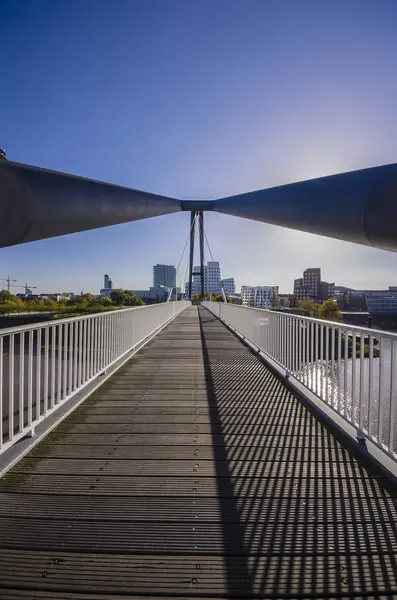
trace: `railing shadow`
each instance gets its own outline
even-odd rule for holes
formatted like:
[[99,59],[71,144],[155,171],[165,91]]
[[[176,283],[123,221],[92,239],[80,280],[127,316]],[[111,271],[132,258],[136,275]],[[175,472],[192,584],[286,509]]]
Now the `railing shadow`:
[[[213,440],[213,454],[217,485],[225,559],[225,566],[227,574],[227,585],[228,595],[233,596],[242,593],[241,584],[236,588],[234,583],[236,571],[240,574],[241,579],[245,582],[244,587],[244,593],[249,596],[253,594],[252,582],[248,567],[246,554],[244,550],[244,530],[243,525],[240,521],[240,515],[229,465],[222,421],[219,410],[213,372],[213,364],[207,344],[201,310],[198,308],[205,375],[209,408],[211,432]],[[230,521],[236,526],[230,528]],[[221,443],[217,442],[221,435]]]
[[202,308],[198,308],[215,468],[223,542],[227,597],[266,597],[289,598],[336,597],[397,597],[397,492],[352,450],[346,446],[300,401],[292,395],[278,379],[211,314]]

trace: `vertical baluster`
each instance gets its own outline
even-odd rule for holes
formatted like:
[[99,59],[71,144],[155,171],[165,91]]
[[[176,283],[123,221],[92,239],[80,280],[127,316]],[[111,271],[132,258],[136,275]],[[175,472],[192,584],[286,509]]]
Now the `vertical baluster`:
[[396,344],[392,339],[391,344],[391,358],[390,381],[390,393],[389,416],[389,440],[388,449],[390,453],[394,453],[394,438],[395,416],[395,401],[396,401],[394,393],[395,392],[396,376]]
[[36,406],[36,410],[35,417],[38,422],[41,416],[41,357],[42,335],[42,330],[40,327],[37,331],[36,346],[36,390],[35,394]]
[[285,332],[285,319],[284,315],[280,315],[280,328],[281,332],[280,336],[281,344],[281,359],[280,361],[282,366],[285,367],[286,363],[285,358],[285,342],[284,338]]
[[14,334],[10,334],[9,339],[9,415],[8,413],[9,421],[9,440],[12,440],[14,436],[14,397],[15,375],[14,371],[15,349],[15,343]]
[[83,385],[86,381],[86,370],[87,348],[87,319],[83,319],[81,324],[82,326],[82,350],[81,354],[82,370],[82,378],[81,385]]
[[115,345],[114,360],[116,360],[120,355],[120,323],[121,313],[118,313],[116,321],[114,325],[115,341]]
[[120,315],[119,326],[119,348],[118,357],[120,357],[123,353],[123,321],[124,313],[121,313]]
[[320,377],[319,381],[320,387],[320,394],[319,394],[321,399],[324,399],[324,325],[320,323],[320,351],[319,349],[320,355]]
[[377,441],[380,445],[383,441],[383,421],[384,399],[384,355],[383,357],[384,342],[382,336],[379,341],[379,350],[380,354],[379,359],[379,390],[378,413]]
[[25,343],[25,332],[19,333],[19,432],[22,432],[24,425],[24,391],[25,383],[24,379],[25,371],[25,353],[24,349]]
[[340,326],[338,328],[338,352],[337,356],[338,364],[338,368],[337,391],[337,398],[336,403],[337,401],[336,408],[337,412],[340,412],[341,399],[342,389],[342,336],[342,330]]
[[92,338],[94,334],[94,320],[93,322],[94,317],[90,317],[87,321],[87,381],[91,379],[92,375],[92,355],[93,347]]
[[80,335],[79,330],[80,328],[79,321],[75,321],[74,324],[74,364],[74,370],[73,377],[74,383],[73,387],[74,391],[79,387],[80,377],[79,371],[80,369],[80,361],[79,357],[80,349]]
[[105,360],[105,316],[101,314],[100,327],[100,339],[99,343],[100,363],[100,371],[104,370]]
[[292,362],[292,366],[291,370],[294,374],[295,373],[296,365],[296,320],[295,318],[292,322],[292,357],[291,355]]
[[49,393],[49,376],[50,372],[49,367],[49,338],[50,336],[49,327],[47,326],[44,333],[45,340],[44,341],[44,370],[43,403],[43,416],[45,417],[48,411]]
[[56,325],[51,325],[52,332],[52,336],[51,341],[52,345],[51,352],[51,392],[50,405],[50,409],[53,409],[55,402],[55,389],[56,367]]
[[113,350],[112,363],[117,357],[117,345],[118,341],[117,337],[118,331],[118,321],[120,314],[121,313],[117,313],[115,316],[116,318],[112,320],[113,332]]
[[351,413],[351,419],[352,423],[357,423],[356,414],[355,416],[356,408],[356,364],[357,352],[356,343],[357,345],[356,333],[357,332],[353,331],[352,342],[352,390]]
[[3,416],[4,418],[3,411],[3,348],[4,350],[3,336],[0,336],[0,451],[2,450],[3,442]]
[[276,354],[277,361],[280,365],[281,361],[281,317],[280,313],[277,313],[276,326],[276,346],[277,350]]
[[298,380],[301,380],[301,344],[302,340],[301,319],[298,317],[296,320],[296,356],[297,360],[296,369],[296,376]]
[[363,430],[364,406],[363,407],[365,395],[364,380],[364,356],[365,352],[364,341],[364,336],[361,332],[360,339],[360,379],[358,401],[358,409],[359,413],[358,418],[359,426],[360,430]]
[[63,326],[61,323],[57,328],[58,332],[57,365],[57,393],[56,402],[58,405],[61,401],[62,387],[62,362],[63,340]]
[[374,383],[373,371],[374,363],[374,339],[372,335],[370,335],[369,340],[369,372],[368,383],[369,387],[368,396],[368,432],[369,436],[372,436],[373,416],[374,390],[373,391]]
[[62,395],[61,399],[66,398],[68,394],[67,392],[68,384],[67,380],[68,368],[68,357],[70,345],[69,330],[69,323],[65,321],[64,326],[64,341],[63,362]]
[[348,412],[347,408],[348,396],[348,375],[349,353],[349,338],[348,331],[349,330],[345,329],[344,352],[344,398],[343,409],[341,412],[342,415],[346,416]]
[[69,327],[69,342],[68,349],[69,353],[68,372],[67,395],[71,395],[73,388],[73,374],[74,352],[74,322],[70,322]]
[[299,374],[300,380],[305,386],[306,377],[305,354],[305,321],[302,319],[299,320],[300,350],[300,365]]
[[315,384],[314,380],[315,372],[315,365],[314,361],[315,351],[315,336],[314,338],[316,324],[312,321],[310,324],[310,357],[311,373],[311,377],[310,388],[313,392],[315,389]]
[[33,362],[34,340],[34,334],[33,330],[30,330],[29,333],[28,358],[28,387],[27,410],[28,413],[27,418],[27,426],[31,428],[33,417]]
[[85,334],[83,342],[83,353],[84,351],[83,360],[83,369],[84,373],[83,380],[83,386],[89,379],[89,349],[90,327],[90,316],[84,322]]
[[98,335],[99,317],[96,317],[93,321],[93,329],[94,327],[93,336],[93,341],[92,364],[92,376],[96,375],[98,371],[97,363],[98,351]]
[[325,325],[325,359],[324,372],[325,392],[325,400],[328,405],[329,401],[329,324]]
[[106,367],[108,366],[110,362],[111,352],[111,341],[110,320],[110,315],[106,315],[106,329],[105,333],[106,351],[106,358],[105,363]]
[[331,370],[330,374],[331,396],[331,404],[334,408],[335,406],[335,372],[334,374],[335,366],[335,327],[331,325]]
[[271,322],[271,348],[272,356],[273,360],[276,360],[275,338],[275,317],[276,313],[269,313],[272,315]]

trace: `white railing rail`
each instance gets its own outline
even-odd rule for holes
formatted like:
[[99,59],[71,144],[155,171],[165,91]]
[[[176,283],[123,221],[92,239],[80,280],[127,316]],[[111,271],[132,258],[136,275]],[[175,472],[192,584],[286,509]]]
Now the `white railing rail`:
[[120,310],[0,330],[0,454],[24,436],[34,434],[35,427],[68,400],[130,351],[137,347],[186,308],[191,302],[180,301]]
[[356,428],[359,436],[368,438],[395,460],[397,459],[397,430],[396,415],[397,393],[397,334],[273,311],[221,303],[203,302],[202,304],[215,315],[232,327],[284,370],[286,376],[294,378]]

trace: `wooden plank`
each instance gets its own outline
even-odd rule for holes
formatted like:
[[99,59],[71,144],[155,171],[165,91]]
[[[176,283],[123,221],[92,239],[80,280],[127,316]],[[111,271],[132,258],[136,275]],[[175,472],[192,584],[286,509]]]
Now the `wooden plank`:
[[348,479],[321,478],[320,483],[318,478],[290,477],[287,485],[285,480],[277,477],[241,478],[234,477],[226,478],[178,476],[130,476],[76,475],[53,474],[49,475],[31,474],[22,474],[11,471],[4,479],[1,486],[2,491],[32,494],[42,493],[49,494],[125,496],[178,496],[183,495],[193,498],[203,496],[217,496],[238,498],[267,497],[281,498],[288,497],[314,498],[320,497],[352,499],[356,502],[363,494],[373,498],[382,493],[382,480],[378,481],[366,476],[354,481],[354,488]]
[[136,459],[119,459],[113,454],[103,459],[85,458],[74,459],[62,458],[26,458],[15,466],[13,473],[40,474],[82,475],[119,476],[184,476],[221,478],[226,477],[233,480],[243,478],[270,478],[274,477],[285,481],[294,477],[332,479],[337,487],[340,483],[339,480],[356,478],[361,478],[361,466],[356,462],[347,462],[343,461],[323,463],[318,461],[277,461],[271,462],[267,460],[204,460],[199,456],[188,459],[150,459],[142,456]]
[[359,502],[346,502],[345,498],[329,498],[325,496],[313,498],[287,497],[252,497],[248,503],[244,497],[236,498],[201,497],[195,498],[181,497],[127,497],[73,496],[37,494],[3,493],[1,497],[0,517],[29,517],[37,519],[45,519],[50,515],[66,520],[107,521],[168,521],[172,522],[196,520],[197,513],[202,522],[244,522],[260,523],[264,522],[303,523],[307,522],[326,523],[361,522],[393,523],[397,521],[397,502],[389,497],[361,497]]
[[[142,447],[135,445],[118,445],[114,446],[104,445],[40,444],[30,454],[30,458],[42,458],[107,459],[110,455],[114,459],[126,459],[137,460],[143,458],[161,460],[191,460],[198,457],[202,460],[210,460],[215,458],[215,449],[211,446],[159,446],[155,445]],[[346,453],[336,445],[327,447],[318,448],[318,446],[297,445],[288,447],[266,446],[240,446],[229,451],[230,460],[247,461],[266,461],[273,463],[288,461],[301,462],[307,462],[324,463],[333,462],[334,464],[346,462]]]
[[[95,594],[95,599],[126,597],[127,593],[139,598],[139,593],[151,598],[164,597],[164,592],[175,598],[197,597],[204,598],[213,593],[218,597],[295,598],[347,598],[352,597],[391,598],[397,582],[392,558],[384,555],[352,557],[347,561],[345,557],[292,557],[275,556],[270,558],[246,557],[188,556],[182,561],[176,556],[103,555],[57,552],[55,558],[52,553],[22,551],[20,555],[11,550],[7,557],[0,553],[0,586],[19,580],[22,595],[26,589],[42,589],[44,593],[63,593],[62,598],[73,598],[70,594]],[[355,589],[361,593],[353,596]]]
[[307,447],[316,447],[320,449],[325,446],[336,446],[337,442],[330,436],[326,436],[324,431],[319,436],[301,435],[289,436],[277,435],[247,435],[238,433],[227,435],[196,434],[190,433],[176,435],[171,433],[155,434],[138,434],[116,433],[111,434],[79,433],[60,433],[56,431],[46,437],[42,443],[57,444],[90,445],[113,445],[117,444],[124,445],[157,446],[206,446],[233,449],[240,447],[275,447],[284,448]]
[[202,553],[223,555],[225,530],[227,526],[228,554],[239,555],[245,554],[305,556],[314,554],[345,555],[377,554],[381,545],[390,553],[397,556],[397,537],[394,523],[389,521],[380,524],[376,522],[332,522],[325,525],[315,521],[299,523],[295,520],[256,523],[246,522],[243,527],[240,522],[202,522],[199,518],[190,522],[184,521],[177,524],[169,521],[147,522],[82,520],[63,520],[49,516],[44,520],[37,520],[27,516],[23,518],[0,518],[0,527],[8,549],[52,550],[56,551],[69,550],[81,552],[161,554],[165,553],[186,555]]

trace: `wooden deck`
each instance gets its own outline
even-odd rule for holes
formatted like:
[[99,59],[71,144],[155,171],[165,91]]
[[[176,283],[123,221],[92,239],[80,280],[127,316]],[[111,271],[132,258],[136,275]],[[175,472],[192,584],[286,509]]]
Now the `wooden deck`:
[[397,493],[348,450],[243,344],[206,310],[193,307],[184,312],[69,417],[0,482],[0,600],[55,598],[105,600],[134,597],[213,598],[397,598]]

